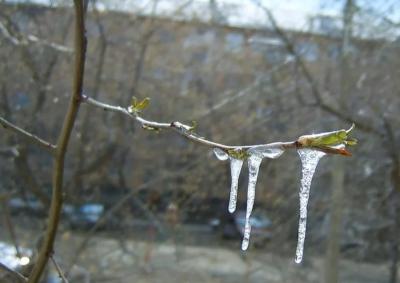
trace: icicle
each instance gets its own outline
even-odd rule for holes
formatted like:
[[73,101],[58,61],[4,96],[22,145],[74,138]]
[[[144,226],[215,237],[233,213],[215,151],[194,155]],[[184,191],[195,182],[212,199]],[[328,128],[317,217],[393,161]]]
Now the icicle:
[[219,148],[214,148],[213,150],[215,155],[218,159],[222,161],[227,160],[229,156],[228,155],[227,153]]
[[246,216],[244,234],[242,245],[242,250],[247,250],[249,243],[251,228],[250,222],[250,218],[252,211],[254,203],[255,195],[255,188],[257,180],[259,169],[262,159],[262,157],[257,154],[253,154],[248,157],[249,182],[248,183],[247,203]]
[[231,180],[231,187],[229,204],[228,209],[230,213],[233,213],[236,209],[237,198],[238,184],[239,177],[243,163],[243,160],[230,157]]
[[284,153],[284,149],[283,151],[282,147],[274,145],[258,145],[260,146],[255,146],[248,150],[248,153],[251,154],[255,154],[259,155],[263,157],[274,159],[279,157]]
[[304,148],[302,149],[298,149],[297,151],[300,157],[302,164],[302,172],[301,185],[299,193],[300,203],[300,214],[298,232],[298,242],[297,244],[295,262],[300,263],[303,257],[304,242],[306,233],[307,209],[311,183],[315,170],[319,161],[326,153],[320,151]]

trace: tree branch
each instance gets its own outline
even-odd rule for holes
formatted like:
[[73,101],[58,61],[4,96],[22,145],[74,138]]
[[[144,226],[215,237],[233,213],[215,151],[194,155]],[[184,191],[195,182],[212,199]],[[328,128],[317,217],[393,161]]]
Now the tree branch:
[[69,283],[69,282],[65,276],[62,270],[58,264],[55,260],[53,256],[50,256],[50,258],[56,269],[59,275],[62,280],[63,283]]
[[3,270],[7,272],[8,273],[10,273],[13,278],[17,280],[16,282],[27,282],[27,278],[25,277],[20,273],[16,271],[11,269],[2,263],[0,261],[0,270]]
[[4,129],[8,129],[15,132],[29,141],[38,145],[53,153],[55,152],[56,146],[47,141],[44,140],[35,135],[20,128],[2,117],[0,117],[0,123]]
[[[107,111],[118,112],[123,114],[135,120],[141,124],[143,128],[147,129],[149,128],[157,130],[160,129],[168,129],[173,130],[179,134],[193,141],[206,146],[227,150],[234,149],[247,149],[258,145],[227,145],[208,140],[200,136],[193,132],[192,126],[186,125],[182,123],[177,121],[168,123],[152,121],[142,118],[139,114],[131,112],[126,108],[120,106],[116,106],[104,103],[89,97],[83,94],[82,102],[101,108]],[[279,142],[267,144],[273,146],[280,147],[283,149],[296,147],[295,141],[291,142]]]
[[153,129],[151,130],[167,129],[172,130],[190,140],[203,145],[214,148],[219,148],[226,151],[229,150],[248,149],[259,146],[265,146],[279,148],[283,150],[291,148],[307,147],[330,154],[342,154],[333,148],[325,147],[306,146],[298,142],[298,140],[286,142],[277,142],[265,144],[249,145],[227,145],[209,140],[195,133],[193,127],[177,121],[169,123],[152,121],[142,118],[137,112],[133,112],[126,108],[120,106],[116,106],[104,103],[89,97],[86,95],[82,95],[82,102],[101,108],[107,111],[119,112],[140,123],[144,129]]
[[74,0],[76,18],[75,23],[75,62],[72,94],[65,119],[58,139],[53,168],[53,187],[52,196],[47,228],[42,246],[40,248],[37,260],[27,282],[32,283],[38,283],[50,256],[52,255],[54,242],[58,226],[62,204],[62,192],[64,169],[64,164],[65,156],[69,140],[76,118],[82,98],[81,97],[83,82],[86,48],[85,25],[85,19],[84,0]]

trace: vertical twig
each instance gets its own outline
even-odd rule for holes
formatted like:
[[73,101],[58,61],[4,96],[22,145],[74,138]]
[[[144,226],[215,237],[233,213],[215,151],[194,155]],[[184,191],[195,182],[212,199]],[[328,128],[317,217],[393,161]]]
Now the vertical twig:
[[63,283],[69,283],[69,281],[68,281],[60,267],[55,260],[53,256],[50,256],[50,258],[56,269],[59,275],[62,280]]
[[86,46],[85,27],[85,12],[83,0],[74,0],[76,17],[75,24],[75,62],[73,82],[73,88],[69,105],[58,140],[54,159],[53,172],[53,189],[46,234],[42,245],[39,251],[38,257],[28,280],[29,283],[38,283],[50,256],[52,255],[54,242],[58,226],[62,204],[62,192],[65,156],[71,132],[74,125],[81,100],[83,81],[85,57]]

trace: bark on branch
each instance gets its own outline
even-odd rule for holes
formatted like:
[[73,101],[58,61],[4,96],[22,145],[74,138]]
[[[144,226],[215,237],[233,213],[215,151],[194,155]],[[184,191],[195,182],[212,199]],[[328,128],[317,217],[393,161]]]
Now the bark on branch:
[[10,275],[16,283],[17,282],[27,282],[27,278],[23,276],[23,275],[18,272],[11,269],[5,265],[1,263],[0,264],[0,270],[4,270],[5,272],[10,274]]
[[38,257],[28,280],[29,283],[38,283],[46,265],[53,252],[53,246],[58,226],[62,204],[62,192],[65,156],[69,140],[76,118],[81,100],[81,95],[82,91],[86,48],[85,25],[85,6],[83,0],[74,0],[76,17],[75,24],[75,61],[72,93],[68,108],[58,140],[55,155],[53,169],[53,178],[52,182],[53,186],[51,203],[45,237],[42,245],[39,251]]
[[29,141],[42,147],[48,150],[52,153],[54,153],[56,146],[47,141],[46,141],[35,135],[20,128],[2,117],[0,117],[0,124],[1,124],[3,128],[8,129],[14,132],[23,137]]

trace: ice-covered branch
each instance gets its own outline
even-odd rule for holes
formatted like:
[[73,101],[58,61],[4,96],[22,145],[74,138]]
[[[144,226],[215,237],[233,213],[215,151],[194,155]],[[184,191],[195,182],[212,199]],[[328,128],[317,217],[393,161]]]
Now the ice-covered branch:
[[264,158],[274,159],[279,157],[284,153],[286,149],[293,148],[297,150],[302,162],[302,174],[301,185],[299,194],[300,200],[300,213],[298,243],[295,262],[300,263],[303,256],[303,250],[306,230],[307,210],[307,206],[312,178],[320,158],[327,154],[338,154],[346,156],[351,156],[350,152],[346,150],[346,145],[355,145],[357,141],[349,137],[350,132],[354,129],[354,123],[349,130],[344,129],[335,131],[316,134],[300,136],[297,140],[288,142],[278,142],[266,144],[252,145],[226,145],[212,141],[200,136],[194,132],[196,126],[184,124],[180,122],[173,122],[167,123],[148,120],[143,118],[140,114],[149,104],[149,99],[147,98],[139,102],[136,98],[133,98],[131,106],[127,107],[116,106],[101,102],[83,94],[81,101],[108,111],[119,112],[140,123],[144,129],[154,130],[167,129],[173,130],[179,134],[197,143],[213,148],[216,156],[219,160],[230,160],[231,176],[231,187],[229,204],[228,209],[230,213],[234,212],[236,208],[239,177],[244,161],[247,160],[249,171],[246,216],[242,246],[243,251],[247,249],[249,245],[251,227],[251,223],[250,219],[255,199],[256,184],[261,163]]
[[35,135],[20,128],[2,117],[0,117],[0,124],[1,124],[3,128],[8,129],[18,134],[31,142],[36,144],[53,153],[56,148],[56,146],[47,141],[44,140]]
[[310,148],[330,154],[337,154],[346,155],[346,153],[339,149],[334,147],[324,146],[315,142],[308,142],[313,139],[327,134],[331,134],[346,130],[341,130],[334,132],[311,135],[305,135],[294,141],[284,142],[277,142],[265,144],[249,145],[228,145],[212,141],[200,136],[194,132],[194,127],[177,121],[173,122],[160,122],[144,119],[139,113],[132,111],[127,107],[117,106],[101,102],[86,95],[82,95],[82,102],[102,109],[106,111],[119,112],[140,123],[144,129],[158,130],[163,129],[168,129],[173,130],[179,134],[191,140],[200,144],[214,148],[219,148],[226,152],[234,150],[243,150],[267,148],[271,148],[283,150],[291,148]]
[[300,263],[303,256],[303,250],[306,231],[307,207],[311,184],[311,181],[320,158],[327,154],[338,154],[346,156],[351,156],[350,152],[346,150],[346,145],[355,145],[357,141],[349,137],[350,132],[354,129],[354,123],[350,129],[301,136],[295,141],[253,145],[226,145],[209,140],[196,134],[194,125],[187,125],[180,122],[165,123],[148,120],[140,116],[141,111],[149,105],[149,99],[145,99],[139,102],[134,98],[131,106],[127,107],[115,106],[98,101],[83,94],[82,101],[86,103],[103,109],[108,111],[119,112],[140,123],[143,128],[153,130],[170,129],[194,142],[214,148],[214,153],[219,160],[230,160],[231,176],[231,186],[228,210],[232,214],[236,209],[238,185],[239,177],[244,161],[247,160],[249,171],[246,216],[242,246],[243,251],[247,249],[249,245],[251,228],[251,223],[250,219],[255,199],[256,185],[260,166],[263,159],[266,158],[275,159],[282,155],[286,149],[292,148],[296,149],[301,159],[302,165],[302,174],[301,185],[299,194],[300,202],[300,216],[299,223],[298,242],[295,262]]

